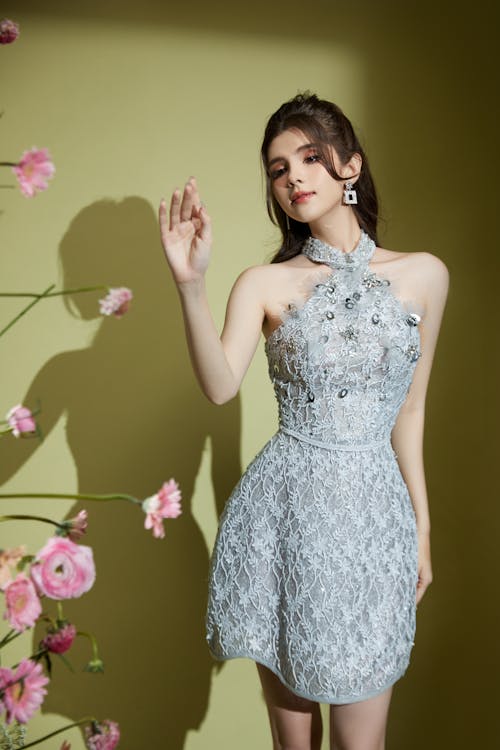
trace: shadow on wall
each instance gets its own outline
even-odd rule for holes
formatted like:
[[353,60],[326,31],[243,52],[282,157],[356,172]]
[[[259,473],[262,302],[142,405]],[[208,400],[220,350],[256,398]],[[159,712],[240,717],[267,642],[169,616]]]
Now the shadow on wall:
[[[131,197],[117,203],[103,199],[83,209],[72,222],[60,246],[66,289],[98,283],[129,286],[134,292],[133,306],[123,319],[103,320],[89,348],[61,353],[49,361],[37,375],[22,403],[42,402],[42,427],[47,435],[63,412],[67,412],[67,437],[78,474],[78,491],[94,493],[123,492],[145,499],[173,475],[179,483],[183,494],[183,515],[166,523],[166,539],[157,541],[143,528],[144,516],[141,510],[125,503],[87,504],[90,524],[85,543],[93,547],[97,571],[95,587],[81,599],[65,603],[65,615],[82,630],[96,633],[106,669],[105,675],[73,675],[56,661],[54,682],[43,707],[45,712],[62,713],[73,719],[90,714],[119,721],[128,747],[166,747],[181,750],[188,730],[199,728],[207,709],[212,667],[221,668],[210,656],[204,637],[209,552],[202,534],[189,508],[206,438],[210,435],[212,447],[212,473],[218,516],[239,476],[240,398],[218,408],[204,398],[193,375],[185,342],[183,322],[176,292],[159,245],[157,222],[151,206],[141,198]],[[38,440],[6,443],[1,482],[7,481],[38,447]],[[84,320],[96,317],[96,294],[79,294],[70,300]],[[88,646],[82,643],[71,652],[71,661],[78,667],[89,659]],[[84,506],[76,505],[70,516]]]

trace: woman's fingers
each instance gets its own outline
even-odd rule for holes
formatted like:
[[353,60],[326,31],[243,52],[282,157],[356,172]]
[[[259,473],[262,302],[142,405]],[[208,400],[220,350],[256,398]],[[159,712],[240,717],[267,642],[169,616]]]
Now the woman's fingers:
[[205,241],[211,230],[208,214],[201,216],[202,203],[200,198],[195,177],[190,177],[186,183],[182,194],[180,189],[176,188],[172,194],[170,202],[170,211],[169,220],[167,220],[167,212],[165,199],[160,200],[159,217],[162,238],[164,245],[168,240],[167,235],[172,232],[176,232],[180,229],[179,224],[186,222],[191,222],[196,233],[201,235]]
[[189,181],[191,184],[193,188],[193,204],[196,209],[199,209],[201,205],[201,202],[198,189],[196,178],[192,176]]
[[208,214],[204,205],[202,205],[200,209],[199,214],[201,221],[200,237],[207,245],[211,245],[212,237],[212,228],[210,216]]
[[180,210],[180,221],[189,221],[192,216],[192,212],[194,201],[194,190],[192,184],[188,181],[185,186],[181,205]]
[[173,193],[171,198],[170,209],[170,225],[169,227],[171,231],[177,223],[178,224],[180,220],[180,190],[176,188]]

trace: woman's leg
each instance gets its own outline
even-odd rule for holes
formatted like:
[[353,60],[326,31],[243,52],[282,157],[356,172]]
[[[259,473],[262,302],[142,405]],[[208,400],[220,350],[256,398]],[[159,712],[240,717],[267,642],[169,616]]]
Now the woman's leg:
[[257,667],[267,707],[271,728],[273,743],[273,750],[320,750],[322,737],[322,721],[319,704],[296,695],[290,691],[270,669],[256,662]]
[[337,704],[330,706],[330,750],[384,750],[387,721],[392,691],[392,685],[387,690],[372,698],[359,702],[341,705]]

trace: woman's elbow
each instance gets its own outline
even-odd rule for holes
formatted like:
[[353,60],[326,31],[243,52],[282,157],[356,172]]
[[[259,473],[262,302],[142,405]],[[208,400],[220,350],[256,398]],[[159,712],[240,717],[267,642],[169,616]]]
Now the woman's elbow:
[[237,395],[238,391],[237,389],[235,392],[223,392],[209,393],[205,392],[205,396],[212,404],[220,406],[225,404],[232,400]]

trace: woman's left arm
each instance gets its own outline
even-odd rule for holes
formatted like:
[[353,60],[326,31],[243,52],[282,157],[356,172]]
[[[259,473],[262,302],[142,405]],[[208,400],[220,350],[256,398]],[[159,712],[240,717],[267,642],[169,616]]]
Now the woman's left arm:
[[418,537],[418,565],[417,604],[421,599],[427,587],[432,581],[432,572],[430,548],[430,521],[423,458],[423,444],[425,413],[425,400],[435,351],[449,287],[449,276],[447,267],[440,259],[430,253],[424,252],[416,254],[412,261],[412,283],[415,289],[415,299],[421,300],[425,311],[419,326],[421,355],[416,366],[412,382],[405,401],[399,413],[391,435],[392,446],[396,454],[401,473],[409,491],[416,517]]

